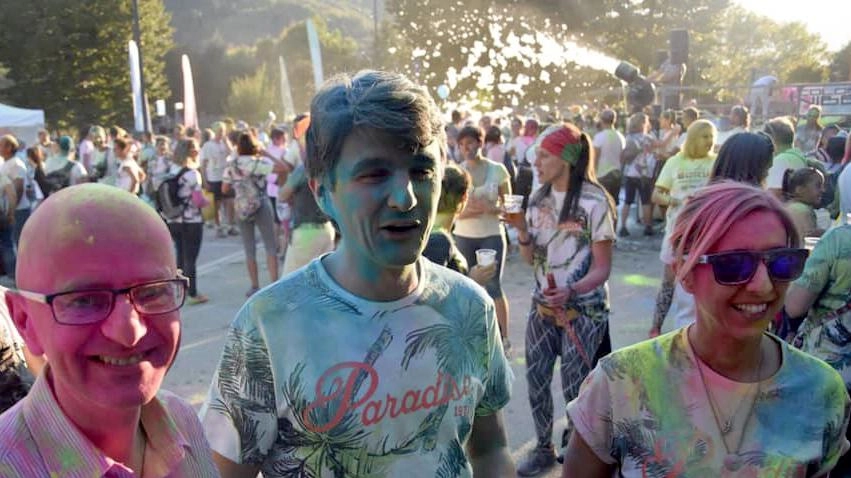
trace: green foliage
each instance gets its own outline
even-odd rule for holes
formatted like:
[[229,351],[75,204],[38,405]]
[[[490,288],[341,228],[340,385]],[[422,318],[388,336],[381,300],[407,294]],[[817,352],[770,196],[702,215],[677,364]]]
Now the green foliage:
[[[6,21],[0,31],[0,62],[8,68],[7,78],[12,85],[0,91],[0,100],[22,107],[43,108],[49,125],[62,128],[77,127],[92,123],[111,124],[127,124],[131,122],[132,112],[128,64],[127,46],[132,37],[131,0],[113,1],[88,1],[83,5],[73,0],[0,0],[0,11],[7,12]],[[151,100],[168,95],[163,56],[172,46],[169,14],[165,11],[161,0],[139,0],[142,37],[141,45],[148,96]]]
[[831,81],[851,81],[851,40],[844,47],[834,54],[830,67],[830,77]]
[[[471,0],[461,3],[451,0],[388,0],[388,10],[396,20],[391,39],[385,41],[396,65],[433,89],[444,83],[453,88],[450,100],[473,100],[485,108],[519,104],[525,106],[577,101],[585,97],[597,99],[619,90],[619,83],[608,72],[589,69],[587,65],[600,62],[586,54],[579,54],[580,47],[585,46],[603,53],[613,60],[625,60],[636,65],[646,74],[658,68],[657,51],[668,51],[670,30],[685,29],[689,32],[689,71],[686,82],[697,85],[749,85],[755,72],[773,73],[783,81],[820,81],[826,78],[826,47],[819,37],[808,32],[802,23],[778,23],[747,11],[727,0],[600,0],[592,2],[580,0],[529,0],[522,2],[511,0]],[[741,97],[745,91],[716,88],[701,96],[704,101]],[[510,48],[511,36],[519,38],[519,48]],[[556,47],[546,49],[547,42]]]
[[[294,105],[297,112],[308,110],[310,100],[315,92],[312,66],[307,39],[306,22],[300,21],[283,30],[277,38],[264,38],[251,47],[235,47],[228,49],[220,43],[212,44],[199,53],[190,53],[199,107],[204,112],[215,115],[228,114],[241,119],[250,119],[241,115],[247,112],[253,117],[262,112],[263,119],[269,110],[280,112],[283,108],[281,99],[279,57],[284,56]],[[360,52],[356,41],[337,30],[332,30],[321,18],[313,18],[320,43],[325,77],[329,78],[337,73],[357,70],[366,66],[369,59]],[[262,98],[263,108],[257,109],[260,101],[252,100],[249,106],[239,106],[233,98],[236,93],[253,98]],[[179,56],[176,52],[170,62],[170,71],[174,71],[174,82],[180,82]],[[259,70],[264,69],[262,92]],[[282,121],[293,119],[279,116]],[[173,101],[181,101],[176,96]]]
[[193,45],[205,45],[212,42],[223,42],[229,45],[251,46],[265,38],[276,38],[282,29],[316,15],[321,15],[333,29],[338,29],[357,39],[372,34],[372,0],[165,0],[167,8],[172,12],[176,29],[175,39],[178,44]]
[[254,74],[238,78],[231,83],[230,92],[225,102],[224,108],[227,113],[235,117],[254,124],[263,120],[276,103],[271,81],[267,73],[265,65],[261,65]]
[[726,27],[718,32],[719,42],[715,50],[705,53],[710,60],[704,72],[707,81],[726,87],[719,90],[719,96],[737,99],[745,96],[746,88],[725,88],[737,85],[747,86],[758,76],[769,73],[775,75],[783,82],[817,82],[826,79],[825,65],[827,61],[826,45],[818,36],[808,32],[803,24],[798,22],[779,24],[766,17],[752,13],[737,5],[725,10],[722,23]]

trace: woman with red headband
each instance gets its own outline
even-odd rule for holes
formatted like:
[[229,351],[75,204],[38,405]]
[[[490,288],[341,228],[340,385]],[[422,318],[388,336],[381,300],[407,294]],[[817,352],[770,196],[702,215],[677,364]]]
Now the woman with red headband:
[[520,476],[536,476],[555,464],[556,458],[551,438],[553,430],[553,401],[550,387],[556,357],[561,356],[561,377],[564,397],[567,402],[576,397],[581,383],[593,367],[597,350],[607,335],[609,310],[607,282],[611,267],[612,245],[614,238],[614,205],[612,199],[597,181],[589,138],[573,125],[560,125],[549,128],[541,135],[535,165],[542,185],[532,197],[525,217],[508,216],[506,220],[518,230],[518,240],[523,258],[534,267],[535,287],[526,332],[526,355],[529,397],[538,440],[537,445],[518,466]]

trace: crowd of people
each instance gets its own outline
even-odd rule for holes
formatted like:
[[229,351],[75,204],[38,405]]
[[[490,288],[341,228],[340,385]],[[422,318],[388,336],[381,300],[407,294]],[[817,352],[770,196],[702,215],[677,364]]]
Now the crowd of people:
[[[287,124],[253,128],[220,120],[204,131],[176,128],[171,137],[147,134],[135,139],[119,128],[90,127],[80,143],[41,132],[38,144],[25,149],[15,137],[0,137],[0,184],[5,202],[0,237],[3,267],[11,282],[0,311],[1,353],[0,477],[66,476],[214,477],[297,476],[538,476],[562,462],[563,476],[851,476],[847,432],[851,406],[851,228],[844,216],[851,212],[851,138],[838,126],[822,127],[818,106],[796,127],[792,118],[773,118],[756,128],[743,104],[732,107],[724,132],[697,109],[634,112],[626,117],[605,106],[593,118],[469,117],[455,110],[448,125],[426,89],[397,73],[365,71],[332,79],[313,98],[310,111]],[[198,290],[196,264],[207,222],[209,234],[241,236],[250,285],[245,303],[231,323],[206,400],[198,414],[179,397],[159,389],[180,348],[180,307],[210,300]],[[647,341],[611,351],[609,282],[618,239],[661,234],[664,270]],[[537,445],[516,464],[511,460],[503,417],[514,379],[508,354],[522,354]],[[511,308],[502,282],[506,261],[513,256],[532,266],[531,303],[522,352],[508,341]],[[560,444],[553,443],[555,415],[551,385],[557,359],[568,420]],[[269,285],[261,288],[255,245],[258,230],[266,255]],[[661,333],[668,315],[676,317],[673,331]]]

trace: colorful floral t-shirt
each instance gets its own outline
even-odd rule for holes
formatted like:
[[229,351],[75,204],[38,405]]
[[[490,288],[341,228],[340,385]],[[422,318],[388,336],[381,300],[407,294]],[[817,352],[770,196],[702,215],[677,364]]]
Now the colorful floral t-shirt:
[[[808,477],[831,469],[850,446],[845,436],[849,416],[849,398],[843,382],[835,370],[823,362],[799,351],[771,336],[781,346],[782,366],[773,376],[759,383],[752,392],[756,400],[743,398],[745,411],[754,403],[749,418],[744,421],[744,435],[738,452],[729,457],[693,352],[688,342],[686,327],[617,351],[602,359],[583,384],[579,396],[566,407],[571,422],[601,461],[618,466],[620,476],[627,478],[651,476],[706,477]],[[706,365],[699,365],[716,401],[721,395],[742,385],[716,373]],[[733,452],[736,445],[727,440]]]
[[802,275],[794,284],[816,294],[817,298],[801,327],[795,340],[802,350],[824,360],[840,372],[847,384],[851,385],[851,311],[839,315],[831,314],[844,306],[851,300],[851,225],[844,225],[827,231],[819,241],[809,257]]
[[[536,284],[532,300],[541,301],[541,291],[547,287],[546,273],[553,273],[558,286],[575,283],[587,274],[592,264],[592,243],[615,239],[613,219],[605,193],[599,187],[585,183],[580,196],[577,220],[559,224],[559,217],[566,193],[551,192],[538,200],[533,199],[526,213],[529,234],[534,245],[533,254],[533,265]],[[607,320],[609,310],[609,297],[607,283],[573,299],[571,304],[579,307],[585,316],[595,320]]]
[[238,463],[259,465],[266,478],[297,476],[329,477],[348,476],[472,477],[472,469],[463,450],[476,417],[494,414],[509,402],[511,371],[502,350],[492,302],[478,285],[459,274],[425,260],[419,260],[420,281],[417,290],[405,298],[389,302],[372,302],[356,296],[338,286],[324,269],[321,258],[256,294],[239,312],[228,334],[223,355],[201,415],[210,444],[216,452]]

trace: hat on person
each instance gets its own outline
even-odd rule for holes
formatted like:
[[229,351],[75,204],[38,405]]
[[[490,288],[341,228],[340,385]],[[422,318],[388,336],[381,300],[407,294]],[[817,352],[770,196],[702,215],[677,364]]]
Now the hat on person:
[[559,126],[548,128],[542,135],[542,139],[540,143],[540,148],[561,159],[575,166],[579,158],[582,149],[581,138],[582,134],[580,130],[574,126],[570,125],[559,125]]

